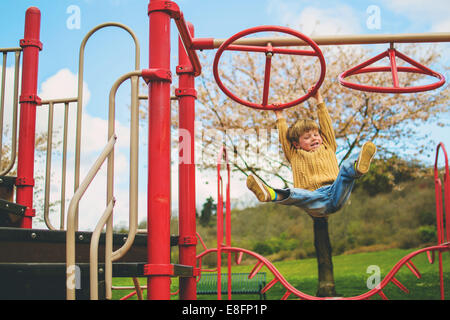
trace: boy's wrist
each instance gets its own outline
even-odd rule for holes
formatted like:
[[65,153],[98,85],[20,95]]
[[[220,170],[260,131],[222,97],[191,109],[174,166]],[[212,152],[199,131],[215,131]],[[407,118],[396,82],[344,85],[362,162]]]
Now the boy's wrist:
[[323,99],[322,95],[318,92],[317,93],[315,96],[315,98],[317,102],[317,104],[323,103],[324,102]]
[[282,110],[274,110],[274,112],[276,116],[277,119],[282,119],[283,117],[283,115]]

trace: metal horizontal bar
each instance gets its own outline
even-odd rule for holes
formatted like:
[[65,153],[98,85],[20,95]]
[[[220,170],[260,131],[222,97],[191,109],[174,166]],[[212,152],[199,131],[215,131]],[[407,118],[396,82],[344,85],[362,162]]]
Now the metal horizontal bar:
[[[139,95],[138,98],[140,100],[148,100],[149,97],[146,95]],[[170,100],[178,100],[178,97],[176,96],[172,96],[171,95]]]
[[16,47],[18,48],[0,48],[0,52],[11,52],[22,51],[22,48],[20,47]]
[[[312,50],[298,50],[292,49],[276,48],[272,48],[271,52],[279,54],[301,55],[310,56],[317,56],[316,52]],[[260,52],[267,52],[267,51],[266,47],[259,46],[235,45],[231,45],[225,50],[234,51],[239,51]]]
[[[311,37],[311,39],[319,45],[345,45],[368,44],[391,43],[406,43],[437,42],[450,42],[450,32],[438,32],[436,33],[424,33],[402,34],[382,34],[360,35],[328,35]],[[245,38],[236,40],[233,44],[238,45],[243,45],[266,46],[269,41],[272,46],[305,46],[309,44],[298,38],[292,37],[262,37],[260,38]],[[226,39],[213,39],[213,49],[220,47],[220,45],[226,41]]]
[[51,103],[55,104],[64,103],[68,103],[77,102],[78,100],[78,98],[76,97],[74,98],[67,98],[53,99],[43,100],[41,101],[41,105],[47,105]]

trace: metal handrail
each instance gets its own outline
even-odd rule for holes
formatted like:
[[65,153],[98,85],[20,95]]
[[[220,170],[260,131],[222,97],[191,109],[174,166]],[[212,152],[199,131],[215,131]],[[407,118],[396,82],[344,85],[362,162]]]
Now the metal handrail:
[[[131,103],[130,136],[130,171],[129,194],[129,230],[127,238],[124,244],[118,249],[112,253],[112,261],[115,261],[121,258],[129,249],[133,243],[137,232],[138,220],[138,160],[139,138],[139,103],[138,94],[139,86],[138,84],[139,78],[142,74],[142,71],[137,70],[125,74],[118,79],[111,88],[109,99],[109,137],[115,134],[114,122],[115,106],[115,95],[120,85],[128,79],[131,79]],[[113,166],[109,166],[108,177],[113,178]],[[112,201],[112,188],[109,192],[108,201]],[[110,230],[112,238],[112,224]]]
[[[67,143],[68,104],[72,102],[77,102],[77,114],[75,140],[75,162],[74,193],[79,186],[80,175],[81,141],[81,133],[82,111],[84,63],[85,47],[90,37],[97,31],[103,28],[110,27],[118,27],[123,29],[131,35],[135,44],[135,69],[139,71],[140,61],[140,47],[139,42],[134,32],[128,27],[120,23],[108,22],[99,25],[90,30],[83,39],[80,46],[79,59],[78,86],[77,96],[73,98],[54,99],[42,100],[41,105],[49,105],[47,144],[46,167],[44,194],[44,221],[49,230],[57,230],[50,221],[49,215],[50,201],[49,197],[50,191],[51,162],[53,122],[53,109],[55,104],[65,104],[63,148],[62,179],[61,184],[61,196],[60,225],[59,229],[63,231],[65,222],[65,215],[66,165]],[[13,125],[13,140],[11,154],[11,163],[0,175],[4,175],[12,169],[16,155],[17,109],[18,101],[17,97],[18,91],[18,78],[16,75],[15,80],[15,93],[14,104],[15,106],[13,116]],[[5,49],[0,49],[2,53],[12,52],[16,52],[16,74],[18,74],[19,67],[18,58],[22,48],[9,48]],[[75,225],[76,230],[78,230],[78,209],[77,211]],[[0,113],[0,132],[2,127],[1,111]],[[1,135],[0,137],[0,151],[1,149]],[[107,137],[111,137],[110,133]]]
[[[139,117],[138,81],[143,72],[136,70],[123,75],[114,83],[110,91],[109,102],[109,112],[108,133],[110,144],[112,139],[116,137],[115,130],[115,95],[120,85],[125,81],[131,78],[131,85],[132,97],[131,101],[130,146],[130,182],[129,195],[130,199],[129,216],[129,231],[125,243],[117,250],[113,252],[112,239],[112,234],[113,230],[112,221],[112,211],[115,200],[113,195],[114,153],[114,145],[109,148],[105,148],[108,153],[101,155],[102,162],[96,162],[90,172],[94,169],[95,173],[88,176],[80,187],[86,189],[85,185],[91,182],[99,168],[107,158],[108,159],[107,172],[107,200],[108,206],[97,225],[91,240],[90,249],[90,271],[91,299],[98,299],[98,286],[97,282],[98,278],[97,272],[98,258],[99,235],[106,224],[105,261],[105,273],[106,295],[107,300],[112,297],[112,262],[122,257],[129,249],[133,243],[137,232],[138,218],[138,179]],[[76,209],[83,195],[72,198],[67,219],[67,271],[74,270],[71,266],[75,264],[75,255],[74,238],[76,214]],[[74,299],[75,297],[73,289],[67,288],[67,299]],[[71,277],[71,274],[67,274],[67,278]],[[72,243],[69,245],[69,238]]]
[[92,235],[90,247],[90,296],[92,300],[98,300],[98,246],[101,233],[106,223],[107,223],[111,216],[115,202],[114,197],[109,203],[104,213],[98,223]]
[[[74,186],[74,190],[78,189],[80,178],[80,170],[81,148],[81,135],[83,99],[83,87],[84,65],[84,55],[86,44],[90,37],[99,30],[108,27],[118,27],[128,32],[133,39],[135,46],[135,70],[140,70],[140,45],[136,35],[129,27],[123,24],[114,22],[108,22],[99,25],[90,30],[83,39],[80,46],[79,55],[78,85],[77,102],[76,138],[75,147],[75,165]],[[78,229],[78,219],[77,217],[76,226]]]
[[[66,246],[66,268],[67,284],[70,284],[70,279],[74,279],[75,275],[75,230],[76,210],[81,199],[90,184],[107,158],[111,158],[117,138],[115,134],[109,139],[108,143],[92,167],[89,171],[72,198],[69,205],[67,219]],[[73,286],[67,285],[66,292],[68,300],[75,300],[75,287]]]
[[[75,289],[70,285],[70,280],[74,275],[75,267],[75,232],[78,228],[78,208],[81,198],[103,163],[107,158],[107,207],[96,227],[91,242],[91,299],[98,299],[97,271],[98,259],[97,253],[100,234],[106,224],[105,260],[106,299],[111,298],[112,276],[112,261],[116,260],[123,256],[131,246],[137,232],[137,212],[138,150],[139,122],[138,113],[139,100],[138,96],[139,76],[143,73],[139,72],[140,55],[140,48],[138,40],[133,31],[124,24],[110,22],[99,25],[91,30],[84,38],[80,46],[79,61],[76,132],[75,153],[75,172],[74,187],[75,193],[69,205],[67,220],[66,246],[67,286],[66,291],[68,300],[75,300]],[[81,125],[83,89],[84,51],[88,39],[98,30],[110,26],[122,28],[132,36],[135,44],[135,71],[123,75],[115,82],[110,91],[109,100],[108,129],[108,143],[82,183],[79,182],[80,168],[81,134]],[[131,107],[130,160],[130,219],[129,232],[126,242],[117,250],[113,252],[113,227],[112,216],[115,200],[113,196],[114,170],[114,147],[117,137],[115,133],[115,95],[119,86],[131,77],[131,94],[132,98]]]
[[2,158],[3,136],[3,120],[5,100],[6,74],[6,69],[7,55],[10,51],[15,53],[14,81],[13,96],[12,121],[11,144],[11,156],[8,164],[5,169],[0,172],[0,176],[3,176],[9,173],[14,166],[17,154],[17,137],[18,107],[19,103],[18,94],[19,79],[20,59],[22,48],[4,48],[0,50],[3,54],[2,71],[2,81],[0,97],[0,163]]

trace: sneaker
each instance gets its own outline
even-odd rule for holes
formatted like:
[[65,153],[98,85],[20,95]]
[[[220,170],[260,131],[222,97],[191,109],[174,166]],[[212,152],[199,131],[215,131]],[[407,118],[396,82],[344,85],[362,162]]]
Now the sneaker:
[[260,202],[269,202],[271,201],[271,197],[269,189],[260,179],[255,176],[250,174],[247,178],[246,182],[248,189],[250,189],[256,196]]
[[362,175],[367,173],[369,171],[370,165],[371,162],[376,152],[376,147],[371,141],[364,143],[361,150],[357,161],[355,165],[355,168],[358,174]]

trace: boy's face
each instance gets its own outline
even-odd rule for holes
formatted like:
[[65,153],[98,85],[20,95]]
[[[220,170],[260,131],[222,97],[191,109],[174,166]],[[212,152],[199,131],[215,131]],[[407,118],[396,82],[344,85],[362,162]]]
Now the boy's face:
[[302,149],[309,152],[309,151],[313,151],[320,147],[320,146],[323,142],[323,140],[318,130],[314,129],[308,131],[304,133],[299,137],[299,141],[293,143],[295,148],[298,149]]

